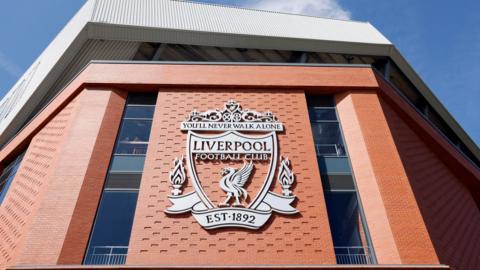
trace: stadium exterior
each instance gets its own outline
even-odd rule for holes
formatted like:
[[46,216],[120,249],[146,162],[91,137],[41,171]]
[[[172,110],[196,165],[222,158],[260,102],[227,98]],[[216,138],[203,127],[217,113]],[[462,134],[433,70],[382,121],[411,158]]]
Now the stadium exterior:
[[480,269],[480,151],[392,44],[370,24],[171,0],[89,0],[0,102],[0,269],[171,269],[217,268],[222,269]]

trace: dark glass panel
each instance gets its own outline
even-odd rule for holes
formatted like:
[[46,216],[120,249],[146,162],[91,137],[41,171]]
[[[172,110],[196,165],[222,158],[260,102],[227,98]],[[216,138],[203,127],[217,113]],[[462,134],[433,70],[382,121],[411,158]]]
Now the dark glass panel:
[[107,189],[122,188],[127,189],[138,189],[140,185],[142,174],[138,173],[110,173],[107,177],[107,179],[105,187]]
[[347,191],[355,191],[355,187],[352,176],[349,174],[325,174],[321,176],[323,181],[325,191],[326,190],[333,190],[340,191],[338,190]]
[[316,147],[317,155],[322,156],[346,156],[346,154],[345,149],[343,145],[333,144],[316,144]]
[[335,108],[315,108],[308,111],[310,112],[310,116],[312,121],[337,121],[337,118]]
[[23,154],[22,154],[18,157],[5,168],[0,177],[0,204],[2,203],[13,180],[23,158]]
[[111,248],[109,247],[99,246],[98,246],[94,247],[93,255],[94,254],[110,254]]
[[337,146],[335,145],[328,145],[316,144],[316,147],[317,155],[321,155],[334,156],[338,155],[338,153],[339,151]]
[[118,247],[114,247],[116,248],[112,248],[112,253],[115,254],[127,254],[128,250],[128,248]]
[[137,105],[156,105],[157,93],[129,93],[127,100],[127,104],[130,105],[134,104]]
[[348,160],[348,158],[344,157],[330,157],[320,156],[319,158],[318,156],[318,161],[320,169],[321,174],[340,173],[350,173],[351,171]]
[[138,191],[104,191],[102,197],[94,227],[90,240],[89,246],[85,262],[87,264],[93,264],[95,259],[94,254],[111,254],[113,252],[112,248],[119,249],[115,251],[124,253],[113,253],[115,254],[126,254],[128,247],[137,199],[138,195]]
[[364,233],[356,194],[355,192],[326,192],[325,196],[329,218],[330,225],[332,232],[334,247],[359,247],[367,245],[365,244],[361,236]]
[[114,156],[111,163],[110,172],[142,172],[144,166],[145,156],[127,156],[118,155]]
[[335,107],[335,103],[333,97],[333,96],[313,95],[311,96],[309,96],[307,100],[307,103],[309,107]]
[[154,114],[155,108],[154,106],[127,106],[125,111],[125,115],[124,118],[143,118],[152,119]]
[[5,169],[3,173],[1,174],[0,179],[0,191],[1,191],[3,186],[4,186],[8,179],[10,175],[11,170],[9,170]]
[[314,136],[316,142],[320,144],[337,144],[340,142],[342,142],[341,135],[338,122],[321,122],[319,123],[312,123],[312,127]]
[[152,120],[145,120],[125,119],[123,121],[119,136],[118,143],[136,142],[148,142],[151,128]]
[[11,173],[13,174],[8,175],[7,179],[2,183],[0,185],[0,204],[2,203],[12,182],[15,175],[15,172]]

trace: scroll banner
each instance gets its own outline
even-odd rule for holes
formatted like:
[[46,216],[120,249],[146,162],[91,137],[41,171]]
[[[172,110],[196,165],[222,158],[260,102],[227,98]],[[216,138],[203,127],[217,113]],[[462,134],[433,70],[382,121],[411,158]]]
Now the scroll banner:
[[250,229],[257,229],[264,225],[271,215],[273,211],[284,214],[293,214],[299,212],[290,205],[296,197],[292,196],[283,196],[272,192],[268,192],[259,206],[255,209],[237,207],[215,208],[208,208],[201,201],[199,197],[195,192],[192,192],[181,196],[168,196],[173,205],[166,210],[166,212],[172,214],[185,213],[191,211],[196,220],[207,229],[211,229],[225,227],[240,227]]
[[205,207],[203,203],[201,203],[201,201],[196,192],[191,192],[189,193],[184,195],[176,196],[169,196],[169,198],[173,205],[164,211],[170,214],[176,214],[190,212],[194,206],[195,205],[200,203]]

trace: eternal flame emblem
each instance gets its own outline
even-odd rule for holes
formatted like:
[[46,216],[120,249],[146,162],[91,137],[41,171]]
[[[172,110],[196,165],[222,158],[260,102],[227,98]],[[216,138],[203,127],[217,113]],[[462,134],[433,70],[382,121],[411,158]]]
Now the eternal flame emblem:
[[[164,211],[170,214],[191,212],[195,219],[206,229],[211,229],[223,227],[239,227],[251,229],[257,229],[265,224],[273,212],[284,214],[294,214],[299,212],[290,205],[296,199],[291,190],[295,177],[290,165],[288,158],[281,157],[276,179],[282,187],[282,194],[277,194],[269,190],[273,182],[278,161],[278,149],[277,132],[283,131],[283,124],[270,112],[262,113],[242,108],[237,102],[230,100],[225,105],[223,110],[209,110],[205,112],[193,111],[181,125],[181,131],[187,131],[186,164],[192,180],[193,191],[182,195],[186,177],[184,165],[184,157],[176,158],[174,162],[174,167],[170,173],[170,181],[172,188],[172,194],[169,198],[173,205]],[[207,165],[210,172],[214,163],[221,167],[213,177],[219,179],[217,188],[213,192],[223,191],[223,198],[215,203],[207,195],[206,188],[212,188],[212,182],[202,182],[200,178],[206,179],[205,173],[199,174],[198,167]],[[247,191],[249,184],[253,187],[259,186],[259,190]]]

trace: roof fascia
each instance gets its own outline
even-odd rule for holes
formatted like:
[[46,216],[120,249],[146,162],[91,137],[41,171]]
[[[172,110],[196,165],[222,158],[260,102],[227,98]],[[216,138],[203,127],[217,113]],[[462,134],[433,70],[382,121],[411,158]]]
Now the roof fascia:
[[156,28],[152,27],[125,25],[117,25],[105,23],[93,22],[88,22],[88,38],[93,39],[118,40],[125,41],[167,43],[206,46],[213,46],[237,48],[267,49],[278,50],[287,50],[336,53],[379,56],[387,56],[391,50],[392,44],[383,44],[352,42],[348,42],[329,40],[318,40],[271,36],[236,34],[176,29]]

